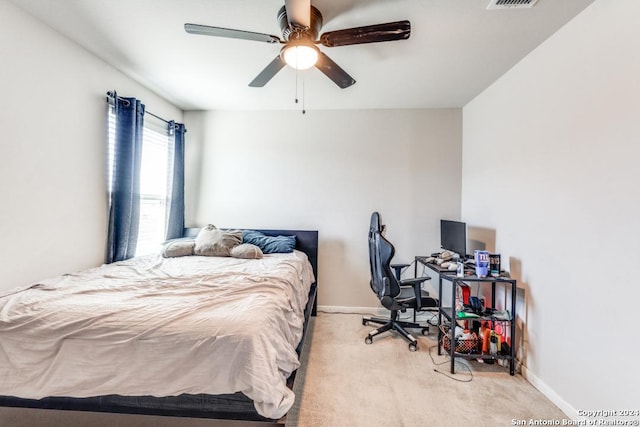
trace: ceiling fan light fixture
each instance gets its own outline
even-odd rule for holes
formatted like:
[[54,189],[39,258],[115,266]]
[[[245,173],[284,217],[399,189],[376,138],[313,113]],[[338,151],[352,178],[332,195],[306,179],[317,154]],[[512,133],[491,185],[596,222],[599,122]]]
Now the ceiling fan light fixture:
[[[327,47],[355,45],[409,39],[411,31],[410,21],[406,20],[343,29],[326,32],[318,37],[323,24],[322,12],[310,4],[310,0],[285,0],[285,4],[279,10],[277,18],[282,34],[282,38],[272,35],[241,30],[187,23],[184,26],[186,33],[228,38],[256,41],[283,45],[278,55],[249,83],[249,87],[264,87],[286,64],[297,70],[304,70],[315,66],[322,73],[343,90],[357,82],[344,70],[315,45]],[[538,0],[491,0],[495,1],[524,1],[534,2]]]
[[318,49],[314,45],[305,43],[293,43],[284,47],[282,51],[281,56],[285,63],[286,63],[293,68],[299,70],[305,70],[315,65],[318,59]]

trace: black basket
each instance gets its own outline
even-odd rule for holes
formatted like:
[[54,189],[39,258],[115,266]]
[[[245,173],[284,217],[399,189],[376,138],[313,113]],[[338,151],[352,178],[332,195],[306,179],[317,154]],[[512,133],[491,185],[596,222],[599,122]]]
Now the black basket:
[[[455,339],[455,352],[467,354],[477,352],[479,349],[480,341],[475,333],[472,333],[472,337],[467,339],[463,339],[459,338]],[[445,351],[450,351],[451,347],[450,327],[447,325],[441,325],[440,328],[442,332],[442,344]]]

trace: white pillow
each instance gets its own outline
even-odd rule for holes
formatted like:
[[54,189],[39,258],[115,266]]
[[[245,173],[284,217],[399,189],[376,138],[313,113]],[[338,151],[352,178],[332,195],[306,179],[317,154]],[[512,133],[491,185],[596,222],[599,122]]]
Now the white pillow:
[[250,259],[259,259],[263,258],[263,253],[261,249],[257,246],[252,244],[244,243],[239,245],[232,248],[230,252],[230,255],[235,258]]
[[239,230],[226,231],[218,229],[214,226],[210,224],[202,229],[201,229],[195,240],[194,254],[204,256],[219,256],[228,257],[232,248],[241,244],[242,242],[242,232]]
[[170,257],[174,257],[189,256],[194,254],[195,241],[191,238],[187,239],[177,239],[166,242],[163,246],[162,252],[162,256],[166,258]]

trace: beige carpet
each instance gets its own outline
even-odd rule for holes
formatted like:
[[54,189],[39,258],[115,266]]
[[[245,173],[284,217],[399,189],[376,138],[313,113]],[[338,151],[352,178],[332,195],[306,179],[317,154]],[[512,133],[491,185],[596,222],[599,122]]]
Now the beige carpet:
[[[459,381],[449,378],[449,364],[446,356],[438,356],[434,347],[431,351],[436,364],[431,359],[430,348],[435,345],[434,328],[428,337],[417,335],[420,350],[410,353],[404,340],[393,335],[385,334],[376,338],[373,344],[367,346],[363,340],[372,326],[362,326],[361,315],[319,313],[318,317],[312,320],[311,332],[303,353],[308,368],[299,372],[296,384],[296,403],[287,417],[287,427],[316,427],[357,426],[380,427],[460,426],[512,426],[512,419],[562,419],[567,417],[519,375],[511,377],[506,368],[461,361],[454,376]],[[65,427],[80,426],[103,427],[167,427],[171,426],[198,427],[210,427],[221,425],[212,420],[26,409],[20,408],[0,408],[0,427]],[[464,367],[471,366],[472,374]]]
[[416,333],[419,344],[418,352],[410,352],[405,341],[396,335],[384,334],[375,338],[373,344],[365,345],[364,338],[374,326],[363,326],[360,315],[320,313],[314,321],[314,328],[303,356],[308,358],[307,370],[302,375],[302,381],[296,383],[297,403],[287,417],[287,427],[362,426],[398,427],[431,426],[512,426],[512,420],[547,419],[567,419],[566,415],[519,375],[510,376],[507,368],[456,359],[456,374],[450,379],[450,365],[448,356],[437,356],[435,327],[426,338]]

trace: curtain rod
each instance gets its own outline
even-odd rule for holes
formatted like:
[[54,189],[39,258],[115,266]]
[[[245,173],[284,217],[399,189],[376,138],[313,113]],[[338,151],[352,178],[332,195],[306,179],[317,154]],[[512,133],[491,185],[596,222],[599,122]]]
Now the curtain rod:
[[[111,100],[116,98],[124,102],[128,103],[130,102],[126,99],[122,97],[117,95],[118,94],[114,91],[108,91],[107,94],[107,102],[111,104]],[[148,114],[166,123],[167,124],[175,123],[175,121],[168,121],[156,115],[145,109],[145,114]]]

